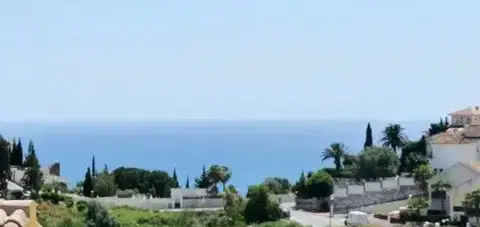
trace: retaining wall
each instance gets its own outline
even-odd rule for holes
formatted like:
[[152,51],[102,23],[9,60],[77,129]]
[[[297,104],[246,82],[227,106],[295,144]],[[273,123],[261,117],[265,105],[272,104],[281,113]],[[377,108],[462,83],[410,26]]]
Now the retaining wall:
[[[336,213],[342,213],[365,206],[390,202],[399,200],[406,199],[411,195],[415,196],[421,194],[421,190],[416,186],[413,178],[403,177],[393,177],[375,181],[362,181],[360,182],[349,179],[340,179],[335,186],[333,197],[333,208]],[[296,206],[298,209],[309,210],[320,210],[320,208],[325,201],[314,199],[296,199]]]

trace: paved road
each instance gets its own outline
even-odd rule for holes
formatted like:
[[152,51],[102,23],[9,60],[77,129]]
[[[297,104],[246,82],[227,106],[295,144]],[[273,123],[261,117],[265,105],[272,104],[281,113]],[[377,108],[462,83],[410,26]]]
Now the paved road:
[[[328,213],[313,213],[297,210],[292,209],[295,205],[295,203],[284,203],[280,205],[283,209],[290,209],[290,219],[299,223],[306,226],[319,227],[326,227],[330,225],[330,219]],[[344,226],[344,219],[345,215],[335,215],[331,220],[331,226]]]

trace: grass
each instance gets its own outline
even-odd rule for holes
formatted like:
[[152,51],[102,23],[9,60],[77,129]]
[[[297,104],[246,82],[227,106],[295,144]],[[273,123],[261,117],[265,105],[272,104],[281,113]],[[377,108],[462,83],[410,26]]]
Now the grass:
[[[227,227],[245,227],[245,223],[240,223],[233,225],[228,223],[228,218],[224,215],[222,211],[208,212],[195,212],[191,211],[177,212],[164,212],[144,210],[123,206],[109,209],[109,213],[117,220],[121,227],[182,227],[186,226],[193,227],[214,227],[218,226]],[[42,202],[38,204],[38,219],[40,224],[44,227],[83,227],[85,226],[82,212],[77,211],[76,207],[68,208],[64,204],[55,205],[48,202]],[[254,227],[300,227],[301,225],[284,220],[274,222],[264,223],[257,225],[251,225]]]

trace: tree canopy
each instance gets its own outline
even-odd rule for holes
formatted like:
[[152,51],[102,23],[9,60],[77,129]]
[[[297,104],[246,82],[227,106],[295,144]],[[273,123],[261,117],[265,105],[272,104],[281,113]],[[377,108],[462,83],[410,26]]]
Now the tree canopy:
[[399,124],[388,124],[382,132],[382,136],[381,141],[383,146],[387,147],[391,147],[396,154],[397,149],[402,147],[407,143],[408,139],[405,133],[404,132],[404,128]]
[[398,165],[398,160],[396,155],[391,149],[383,147],[368,147],[359,154],[358,159],[358,173],[361,178],[368,179],[375,179],[387,177],[395,176],[397,171]]

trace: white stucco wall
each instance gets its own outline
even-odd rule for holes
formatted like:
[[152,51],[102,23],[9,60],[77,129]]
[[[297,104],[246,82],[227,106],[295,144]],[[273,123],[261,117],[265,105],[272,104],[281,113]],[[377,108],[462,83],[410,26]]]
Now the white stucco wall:
[[429,144],[432,153],[431,166],[435,169],[446,169],[458,163],[458,162],[469,163],[478,161],[480,156],[477,153],[477,144],[474,143],[470,144]]

